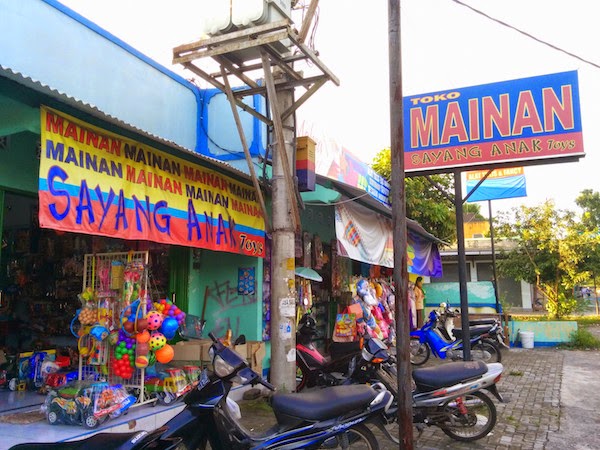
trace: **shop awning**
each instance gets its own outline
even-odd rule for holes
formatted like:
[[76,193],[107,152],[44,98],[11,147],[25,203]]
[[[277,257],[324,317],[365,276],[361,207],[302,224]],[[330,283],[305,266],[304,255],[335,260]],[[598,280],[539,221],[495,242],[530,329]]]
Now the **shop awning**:
[[[336,235],[338,246],[337,250],[339,255],[370,264],[378,265],[386,267],[393,267],[393,231],[391,218],[392,210],[369,195],[366,191],[317,174],[317,181],[320,191],[315,191],[311,199],[302,194],[305,202],[316,201],[334,204],[336,209],[335,216]],[[408,256],[408,272],[425,276],[442,277],[442,266],[438,246],[445,243],[424,229],[418,222],[407,218]],[[334,193],[341,193],[341,198],[336,197]],[[327,192],[331,192],[326,195],[320,195]]]

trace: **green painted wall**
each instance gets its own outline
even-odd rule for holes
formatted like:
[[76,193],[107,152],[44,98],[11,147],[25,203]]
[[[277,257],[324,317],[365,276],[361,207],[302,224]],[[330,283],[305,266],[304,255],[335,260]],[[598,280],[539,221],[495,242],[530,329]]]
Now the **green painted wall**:
[[[206,323],[205,336],[210,330],[218,336],[224,336],[227,328],[231,327],[234,338],[241,334],[245,335],[247,340],[262,341],[262,291],[263,269],[262,259],[229,253],[204,250],[196,251],[196,256],[192,258],[192,264],[189,276],[189,313],[201,317],[205,297],[206,287],[209,287],[205,316]],[[255,274],[255,293],[251,295],[244,295],[238,294],[238,268],[254,268]]]
[[525,321],[511,320],[509,323],[509,336],[511,345],[521,346],[519,331],[528,331],[534,333],[534,347],[540,347],[555,346],[560,343],[569,342],[571,333],[577,331],[578,326],[576,321]]
[[[438,308],[443,301],[453,308],[460,308],[460,290],[458,282],[446,282],[444,283],[429,283],[423,285],[425,293],[425,304],[426,308]],[[480,282],[467,282],[467,288],[469,308],[469,312],[474,313],[494,313],[496,304],[495,295],[492,282],[487,281]]]
[[29,132],[22,132],[9,136],[8,150],[0,150],[0,188],[9,188],[13,190],[30,193],[37,193],[38,188],[39,160],[36,154],[36,149],[40,139],[39,135]]
[[301,221],[303,230],[312,234],[320,237],[322,242],[328,243],[332,240],[336,238],[335,233],[335,207],[327,205],[317,206],[306,205],[306,209],[301,212]]

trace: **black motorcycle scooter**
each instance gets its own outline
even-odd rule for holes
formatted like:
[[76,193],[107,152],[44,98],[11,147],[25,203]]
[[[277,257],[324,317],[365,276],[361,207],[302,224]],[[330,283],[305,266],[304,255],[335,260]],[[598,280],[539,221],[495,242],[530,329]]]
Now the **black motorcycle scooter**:
[[198,386],[185,396],[186,407],[161,428],[151,433],[102,433],[80,441],[50,444],[19,444],[9,450],[97,450],[101,449],[122,450],[193,450],[206,448],[208,443],[213,450],[281,449],[351,448],[365,448],[375,450],[379,448],[376,438],[366,424],[372,423],[379,427],[390,414],[393,396],[380,382],[372,386],[362,385],[328,387],[307,393],[275,393],[271,398],[271,404],[277,423],[263,433],[254,433],[244,428],[239,422],[233,402],[228,396],[234,381],[243,385],[261,384],[272,391],[273,387],[247,366],[246,360],[209,333],[213,343],[210,350],[215,371],[210,377],[206,369],[200,376]]

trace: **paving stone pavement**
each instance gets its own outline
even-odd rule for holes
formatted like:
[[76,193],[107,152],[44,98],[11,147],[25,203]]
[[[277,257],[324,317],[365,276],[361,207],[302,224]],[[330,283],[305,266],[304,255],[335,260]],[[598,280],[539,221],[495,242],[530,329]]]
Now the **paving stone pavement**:
[[[504,373],[498,385],[500,392],[510,401],[501,404],[494,398],[498,416],[495,428],[489,435],[475,442],[465,443],[454,441],[436,427],[427,427],[420,436],[415,428],[414,441],[416,449],[500,449],[551,449],[566,448],[565,444],[571,448],[600,448],[587,446],[577,446],[569,442],[568,434],[563,434],[560,428],[561,420],[561,385],[563,377],[563,363],[569,351],[550,348],[538,348],[530,349],[512,348],[503,352]],[[250,411],[250,419],[244,418],[245,425],[258,431],[260,427],[260,415]],[[398,449],[397,445],[387,440],[381,432],[376,431],[381,450]],[[600,352],[582,352],[585,359],[592,355],[600,361]],[[438,360],[433,360],[426,365],[440,364]],[[242,412],[245,407],[242,403]],[[548,445],[551,440],[554,444]]]
[[[558,432],[560,421],[560,394],[564,354],[563,350],[537,348],[533,349],[514,348],[503,352],[503,364],[505,368],[498,386],[500,392],[509,402],[501,403],[494,399],[498,415],[496,426],[489,435],[475,442],[465,443],[455,441],[448,437],[436,427],[427,427],[419,437],[415,430],[415,448],[420,449],[521,449],[544,449],[550,434]],[[381,450],[397,449],[396,445],[380,440]]]

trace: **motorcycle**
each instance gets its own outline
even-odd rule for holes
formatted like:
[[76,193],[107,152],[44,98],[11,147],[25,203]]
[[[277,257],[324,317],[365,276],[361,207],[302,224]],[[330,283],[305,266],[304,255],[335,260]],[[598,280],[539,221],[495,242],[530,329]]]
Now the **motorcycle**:
[[[429,359],[431,354],[441,359],[451,358],[454,361],[463,359],[463,337],[461,329],[453,329],[456,339],[449,339],[444,337],[438,326],[440,319],[440,314],[437,310],[432,310],[429,315],[428,321],[419,329],[410,332],[410,344],[411,364],[418,366],[423,364]],[[482,360],[486,362],[501,362],[501,353],[497,346],[488,339],[486,335],[490,328],[485,326],[470,328],[471,357],[475,360]]]
[[[470,319],[469,324],[470,330],[485,330],[485,327],[488,327],[487,331],[482,335],[482,339],[491,343],[499,348],[509,348],[505,343],[504,329],[499,319],[493,317],[489,318]],[[438,324],[439,329],[447,340],[454,340],[463,331],[460,329],[456,329],[454,325],[454,320],[459,314],[458,308],[453,311],[448,307],[446,303],[441,303],[440,306],[442,310]],[[474,328],[476,327],[483,327],[481,328]]]
[[[437,426],[450,437],[459,441],[473,441],[483,438],[494,428],[497,416],[495,405],[484,390],[489,392],[500,401],[504,401],[497,389],[496,383],[500,380],[503,370],[502,363],[493,363],[487,364],[481,361],[455,362],[429,368],[417,368],[412,370],[413,386],[413,422],[421,432],[425,426]],[[386,345],[378,339],[369,339],[365,344],[359,357],[354,358],[350,366],[350,380],[355,383],[380,382],[397,398],[398,390],[396,361],[389,355]],[[384,415],[384,421],[378,424],[388,439],[399,445],[398,425],[396,420],[397,402],[394,402],[392,409]]]
[[296,393],[306,388],[317,386],[332,386],[344,384],[348,384],[348,369],[350,361],[361,352],[361,342],[330,342],[330,356],[325,356],[321,354],[314,344],[313,340],[317,335],[316,323],[309,313],[305,313],[299,322],[296,338],[296,350],[297,380]]
[[[309,393],[274,393],[271,398],[271,406],[278,424],[263,433],[252,433],[239,424],[239,406],[228,396],[234,382],[244,385],[260,384],[272,391],[274,387],[248,366],[246,359],[221,343],[213,334],[208,333],[213,342],[209,352],[213,360],[214,373],[210,377],[206,369],[201,373],[198,385],[183,398],[187,407],[165,424],[152,447],[146,442],[136,443],[131,433],[123,434],[110,433],[102,434],[71,444],[89,450],[99,448],[138,450],[151,448],[166,449],[166,444],[175,442],[178,450],[204,449],[209,443],[212,450],[263,449],[294,449],[341,448],[348,449],[357,447],[375,450],[379,448],[376,438],[366,423],[380,424],[388,415],[394,398],[380,382],[372,386],[360,385],[326,387]],[[31,450],[40,448],[40,444],[20,444],[10,450]],[[64,443],[42,444],[45,450],[64,448]]]
[[[412,394],[413,402],[413,422],[421,433],[426,426],[437,426],[449,437],[458,441],[470,442],[483,438],[493,430],[497,419],[497,410],[492,400],[484,391],[489,391],[499,402],[505,402],[495,386],[502,376],[503,368],[502,363],[491,363],[487,364],[482,361],[469,361],[467,362],[455,362],[433,367],[413,369],[412,374],[414,385]],[[397,394],[397,374],[395,365],[382,365],[376,377],[391,392]],[[398,424],[394,419],[397,412],[397,402],[385,417],[391,419],[381,428],[387,438],[398,444]]]

